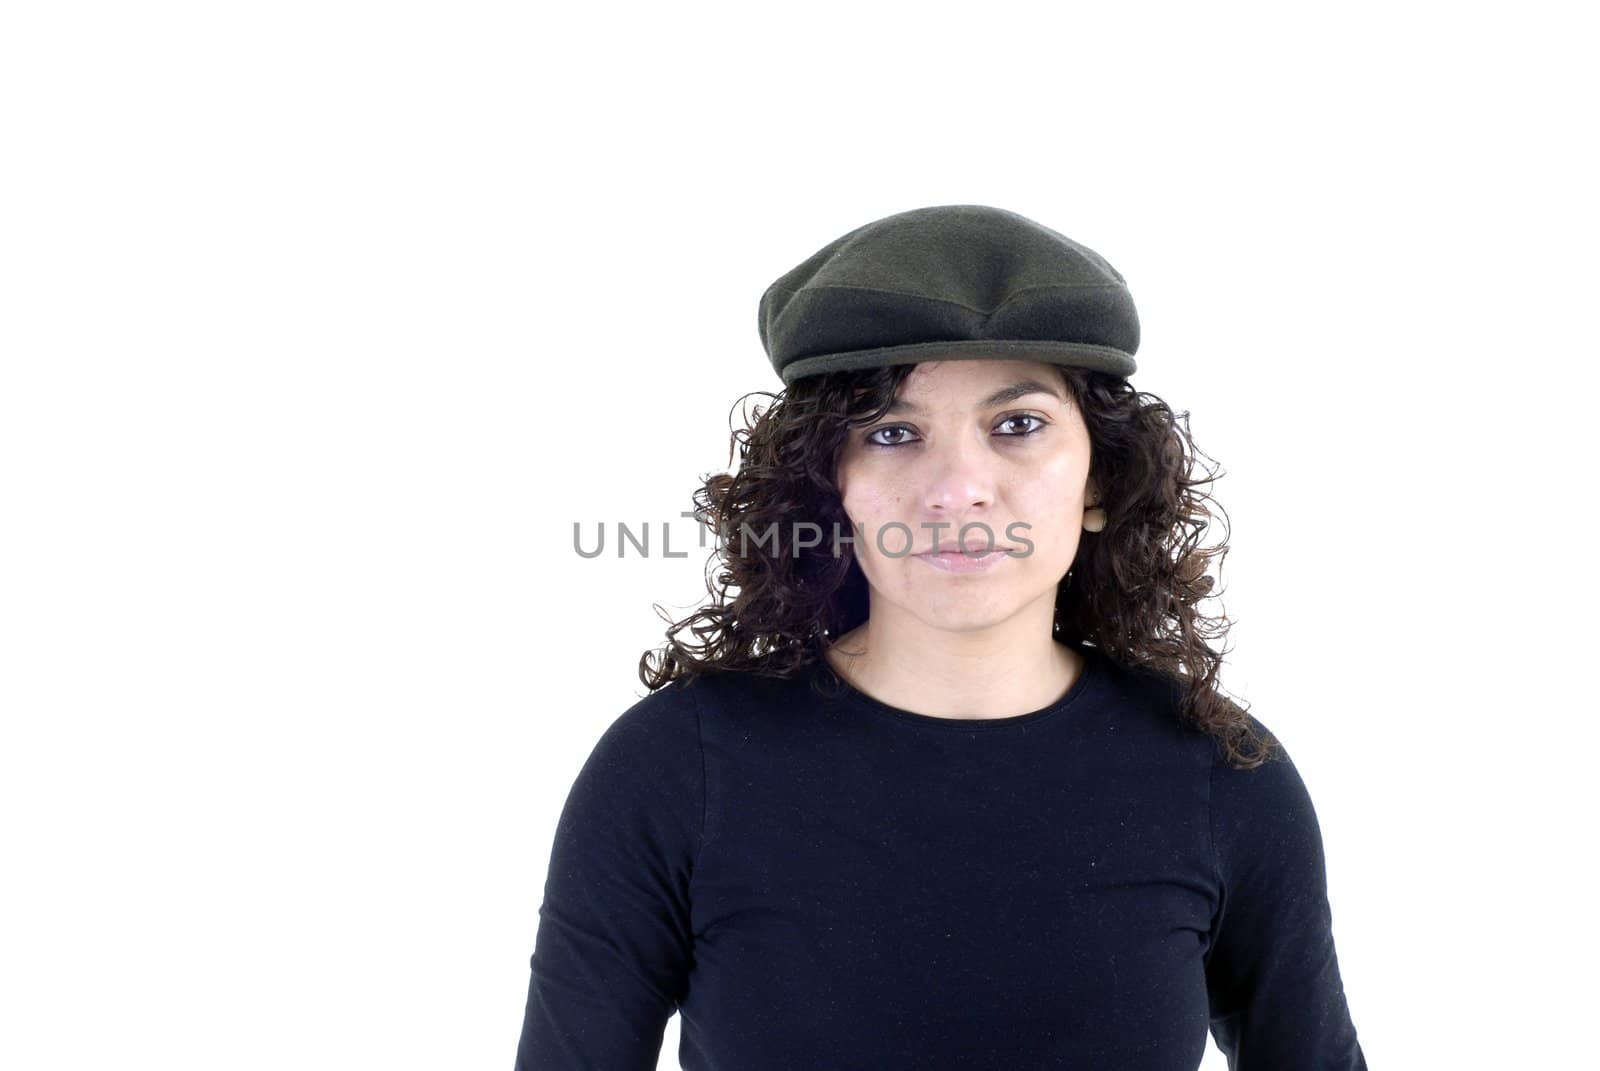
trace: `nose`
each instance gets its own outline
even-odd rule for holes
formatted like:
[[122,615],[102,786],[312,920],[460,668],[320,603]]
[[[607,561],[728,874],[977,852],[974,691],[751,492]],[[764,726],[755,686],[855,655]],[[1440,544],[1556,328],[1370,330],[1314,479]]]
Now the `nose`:
[[968,512],[988,509],[994,502],[997,478],[994,456],[986,441],[964,435],[948,437],[925,454],[927,470],[923,496],[925,507],[939,520],[965,519]]

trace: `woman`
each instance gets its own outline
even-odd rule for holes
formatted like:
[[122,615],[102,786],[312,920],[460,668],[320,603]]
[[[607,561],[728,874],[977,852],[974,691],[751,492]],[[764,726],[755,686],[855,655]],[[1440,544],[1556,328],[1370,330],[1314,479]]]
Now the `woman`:
[[692,1069],[991,1068],[1196,1069],[1209,1031],[1235,1068],[1365,1069],[1334,954],[1321,839],[1310,797],[1280,741],[1217,687],[1223,620],[1203,617],[1207,562],[1227,549],[1199,545],[1210,518],[1187,429],[1164,403],[1129,386],[1139,325],[1124,279],[1098,254],[1018,214],[984,206],[953,204],[900,213],[842,235],[774,283],[761,300],[761,338],[787,389],[737,435],[741,469],[712,477],[696,495],[697,515],[718,534],[720,569],[710,603],[669,630],[666,647],[640,660],[647,695],[610,725],[572,787],[555,835],[518,1058],[518,1068],[655,1068],[667,1018],[682,1013],[680,1063]]

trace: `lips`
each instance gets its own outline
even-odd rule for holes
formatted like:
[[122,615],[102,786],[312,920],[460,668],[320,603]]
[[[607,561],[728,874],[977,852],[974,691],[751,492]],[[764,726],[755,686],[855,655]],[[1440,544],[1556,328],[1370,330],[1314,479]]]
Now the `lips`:
[[972,575],[986,573],[993,569],[1003,568],[1002,564],[1013,556],[997,545],[992,551],[966,552],[953,548],[947,551],[922,553],[914,556],[920,561],[946,574]]
[[969,557],[980,557],[992,552],[1002,552],[1014,550],[1012,546],[995,543],[992,547],[982,544],[964,548],[960,544],[942,542],[934,549],[919,553],[923,556],[962,553]]

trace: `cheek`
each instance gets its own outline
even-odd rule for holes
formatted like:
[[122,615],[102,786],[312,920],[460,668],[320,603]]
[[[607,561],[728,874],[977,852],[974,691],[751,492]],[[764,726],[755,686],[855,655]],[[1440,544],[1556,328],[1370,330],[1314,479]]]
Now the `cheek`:
[[1037,477],[1033,482],[1036,487],[1051,487],[1061,499],[1071,498],[1075,492],[1081,493],[1087,479],[1087,460],[1080,448],[1062,449],[1044,463],[1037,472]]
[[1081,490],[1077,490],[1081,465],[1070,459],[1015,487],[1015,517],[1033,526],[1023,532],[1035,545],[1035,553],[1052,560],[1063,556],[1070,558],[1075,551],[1077,531],[1081,524]]
[[849,487],[842,499],[846,515],[858,531],[854,534],[863,542],[855,549],[858,559],[871,575],[877,575],[878,559],[889,558],[902,552],[915,538],[914,531],[910,536],[894,522],[907,523],[902,515],[903,496],[891,485],[864,481],[859,481]]
[[862,521],[885,518],[886,514],[893,514],[898,507],[899,495],[890,487],[882,483],[857,479],[847,484],[842,499],[846,512],[852,519]]

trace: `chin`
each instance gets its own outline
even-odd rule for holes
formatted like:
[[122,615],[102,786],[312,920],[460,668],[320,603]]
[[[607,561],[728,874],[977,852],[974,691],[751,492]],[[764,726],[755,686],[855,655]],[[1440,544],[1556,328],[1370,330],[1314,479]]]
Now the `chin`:
[[929,626],[946,632],[965,633],[978,632],[1004,624],[1014,616],[1015,610],[1009,612],[991,607],[959,606],[947,606],[940,610],[931,610],[917,616]]

